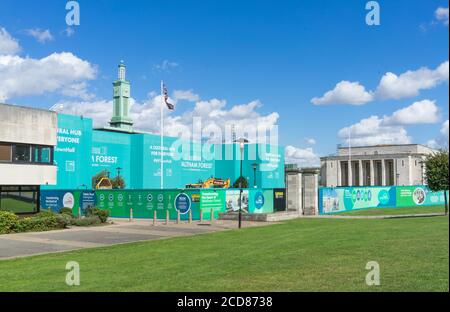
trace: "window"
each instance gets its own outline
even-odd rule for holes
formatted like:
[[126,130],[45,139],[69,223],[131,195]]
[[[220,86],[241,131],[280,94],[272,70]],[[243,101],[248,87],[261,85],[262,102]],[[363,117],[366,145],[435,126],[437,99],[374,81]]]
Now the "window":
[[48,147],[35,146],[31,149],[33,149],[33,156],[32,161],[35,163],[51,163],[52,153],[52,148]]
[[12,211],[16,213],[34,213],[38,211],[39,187],[37,186],[0,186],[0,211]]
[[405,163],[403,159],[402,161],[402,167],[406,166],[405,165]]
[[15,145],[13,151],[13,162],[29,162],[31,161],[30,154],[30,146],[24,145]]
[[11,161],[12,153],[11,155],[12,150],[11,146],[7,145],[0,145],[0,162],[11,162]]
[[43,146],[39,146],[20,144],[16,144],[0,143],[0,162],[17,163],[53,164],[53,147]]

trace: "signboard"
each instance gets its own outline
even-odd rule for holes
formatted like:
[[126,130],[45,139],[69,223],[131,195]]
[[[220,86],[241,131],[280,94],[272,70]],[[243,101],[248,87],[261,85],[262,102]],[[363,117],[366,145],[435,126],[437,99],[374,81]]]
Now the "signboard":
[[444,192],[431,192],[427,186],[392,186],[390,187],[354,187],[332,188],[319,188],[319,214],[337,213],[347,211],[372,208],[386,208],[409,207],[423,206],[444,205]]
[[73,209],[74,213],[78,213],[78,208],[80,205],[80,191],[58,190],[41,190],[40,195],[40,205],[41,209],[48,209],[54,212],[58,213],[63,208],[68,208]]
[[285,211],[286,209],[286,193],[285,189],[274,189],[273,192],[274,193],[273,198],[274,204],[273,204],[275,213],[276,212],[279,211]]
[[189,196],[184,193],[179,193],[175,198],[175,200],[174,205],[176,210],[181,214],[187,214],[191,208],[191,200]]
[[226,190],[226,212],[235,212],[239,211],[240,207],[241,207],[241,211],[244,213],[248,213],[249,211],[249,192],[248,190],[244,190],[242,191],[242,195],[240,194],[240,190],[234,189],[232,190]]

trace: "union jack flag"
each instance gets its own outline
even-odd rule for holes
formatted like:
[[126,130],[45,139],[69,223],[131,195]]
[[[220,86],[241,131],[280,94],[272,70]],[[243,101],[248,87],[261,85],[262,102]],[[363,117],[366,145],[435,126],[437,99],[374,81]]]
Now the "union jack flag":
[[174,110],[174,104],[173,104],[168,101],[169,99],[168,93],[167,89],[165,85],[163,85],[163,92],[164,100],[169,110]]

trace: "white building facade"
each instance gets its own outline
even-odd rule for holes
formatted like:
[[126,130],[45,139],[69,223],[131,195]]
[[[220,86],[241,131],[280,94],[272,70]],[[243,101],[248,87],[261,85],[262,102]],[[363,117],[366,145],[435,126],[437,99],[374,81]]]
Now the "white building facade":
[[369,186],[422,185],[426,184],[424,159],[429,155],[438,151],[419,144],[407,144],[405,145],[385,145],[354,147],[338,147],[337,155],[325,157],[321,157],[321,185],[328,187],[353,186]]
[[56,185],[57,169],[53,162],[53,155],[57,140],[57,113],[50,111],[16,106],[12,105],[0,104],[0,210],[16,211],[26,213],[32,213],[39,210],[39,195],[40,185]]

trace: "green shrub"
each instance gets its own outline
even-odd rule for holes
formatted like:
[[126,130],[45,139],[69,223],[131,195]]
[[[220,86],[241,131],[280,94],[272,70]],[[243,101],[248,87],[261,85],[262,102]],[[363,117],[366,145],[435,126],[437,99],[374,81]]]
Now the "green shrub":
[[88,216],[90,217],[86,217],[79,219],[72,219],[71,221],[71,225],[80,226],[84,226],[97,225],[102,223],[99,217],[97,216]]
[[35,216],[31,217],[24,218],[19,220],[17,227],[18,232],[41,231],[47,231],[55,229],[62,228],[61,224],[59,223],[55,214],[36,214]]
[[106,222],[108,217],[109,217],[109,211],[107,210],[102,210],[98,208],[92,207],[90,207],[86,209],[86,216],[89,217],[94,216],[98,216],[101,221],[101,223],[105,223]]
[[50,210],[41,210],[41,211],[33,216],[35,218],[44,217],[48,217],[55,216],[55,213]]
[[71,208],[63,207],[65,208],[61,208],[59,213],[62,214],[66,214],[72,216],[73,216],[73,212]]
[[5,234],[13,232],[17,230],[18,221],[19,221],[18,217],[14,213],[5,211],[0,211],[0,234]]
[[56,215],[56,219],[58,224],[58,228],[66,228],[70,225],[73,218],[72,216],[66,213],[63,213]]

